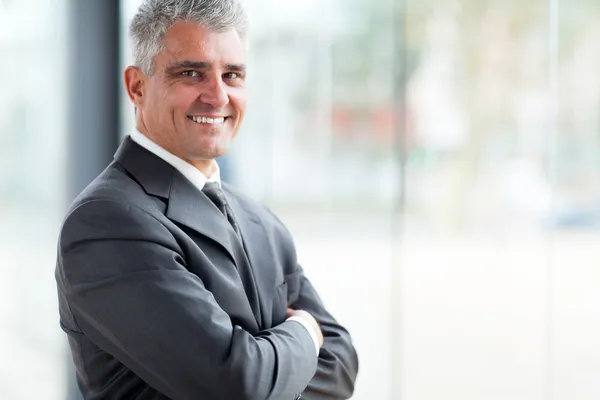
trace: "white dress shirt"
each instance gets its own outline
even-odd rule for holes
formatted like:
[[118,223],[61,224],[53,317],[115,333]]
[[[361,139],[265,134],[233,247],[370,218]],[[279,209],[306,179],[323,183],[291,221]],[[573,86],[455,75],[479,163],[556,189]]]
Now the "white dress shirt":
[[[207,182],[216,182],[221,186],[220,172],[218,164],[215,160],[212,160],[214,168],[214,173],[208,178],[196,168],[187,162],[164,149],[138,130],[134,129],[130,136],[133,141],[139,145],[157,156],[172,166],[177,170],[185,177],[201,192]],[[319,354],[320,348],[316,333],[308,321],[300,317],[292,316],[285,321],[294,321],[300,323],[307,331],[310,335],[315,345],[317,355]]]

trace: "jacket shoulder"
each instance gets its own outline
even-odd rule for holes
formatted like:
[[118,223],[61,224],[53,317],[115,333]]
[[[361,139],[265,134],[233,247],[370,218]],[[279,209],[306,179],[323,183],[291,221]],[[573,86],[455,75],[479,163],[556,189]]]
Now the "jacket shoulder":
[[103,171],[84,189],[79,194],[70,205],[67,215],[82,205],[91,201],[102,200],[115,201],[121,203],[135,206],[149,211],[156,207],[156,201],[154,197],[147,194],[144,190],[143,186],[138,182],[117,162],[113,162]]

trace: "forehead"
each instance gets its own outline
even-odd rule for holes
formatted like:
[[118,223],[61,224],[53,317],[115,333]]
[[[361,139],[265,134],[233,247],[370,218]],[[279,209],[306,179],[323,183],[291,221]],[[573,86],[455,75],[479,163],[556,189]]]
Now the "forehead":
[[169,30],[163,39],[163,49],[157,56],[155,60],[157,68],[163,68],[168,64],[175,62],[186,61],[202,61],[209,62],[214,65],[237,64],[245,64],[246,51],[243,43],[236,30],[232,29],[221,32],[212,31],[203,26],[189,22],[176,22]]

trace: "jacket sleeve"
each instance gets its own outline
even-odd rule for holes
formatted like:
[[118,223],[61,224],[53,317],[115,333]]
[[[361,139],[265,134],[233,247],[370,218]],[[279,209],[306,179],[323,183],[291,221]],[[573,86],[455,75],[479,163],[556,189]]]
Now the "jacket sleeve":
[[307,311],[318,321],[324,337],[324,343],[319,353],[317,370],[301,398],[309,400],[319,400],[348,399],[353,395],[354,385],[358,372],[358,357],[347,330],[339,324],[325,308],[316,291],[304,274],[302,268],[298,266],[296,273],[297,277],[291,278],[290,282],[297,280],[298,290],[296,295],[292,289],[290,295],[294,299],[290,307]]
[[[66,299],[77,328],[103,350],[113,356],[158,391],[173,399],[221,398],[226,399],[294,399],[309,383],[317,368],[313,342],[301,324],[288,322],[254,335],[231,323],[229,316],[223,311],[198,277],[187,270],[183,253],[174,238],[164,225],[144,210],[115,200],[91,200],[76,208],[66,219],[61,232],[57,273],[58,288]],[[341,368],[331,364],[339,357],[348,357],[344,333],[332,325],[327,340],[329,350],[322,350],[314,390],[329,390],[333,380],[344,380]],[[309,284],[305,284],[302,303],[309,307],[316,307]],[[327,314],[317,313],[324,324],[331,323]]]
[[332,400],[347,399],[352,396],[359,366],[358,357],[350,336],[347,330],[337,322],[325,307],[314,287],[304,273],[302,267],[298,265],[297,256],[292,235],[281,221],[271,211],[267,209],[270,215],[276,220],[276,224],[279,228],[279,247],[284,255],[285,282],[287,287],[288,306],[294,309],[300,309],[308,311],[318,322],[324,337],[324,343],[319,353],[317,370],[302,395],[302,399],[311,400]]

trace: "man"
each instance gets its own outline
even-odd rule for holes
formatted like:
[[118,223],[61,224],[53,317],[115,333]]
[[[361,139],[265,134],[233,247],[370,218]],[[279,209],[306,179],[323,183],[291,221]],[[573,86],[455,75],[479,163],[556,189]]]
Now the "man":
[[241,125],[246,107],[245,54],[246,15],[237,0],[145,0],[130,26],[136,63],[124,72],[125,87],[136,109],[136,129],[120,146],[112,163],[80,194],[68,212],[60,236],[56,274],[58,288],[61,326],[68,336],[80,388],[85,399],[341,399],[351,397],[358,368],[358,360],[349,335],[325,309],[297,261],[292,238],[281,222],[267,210],[221,182],[215,158],[225,153]]

